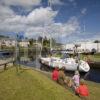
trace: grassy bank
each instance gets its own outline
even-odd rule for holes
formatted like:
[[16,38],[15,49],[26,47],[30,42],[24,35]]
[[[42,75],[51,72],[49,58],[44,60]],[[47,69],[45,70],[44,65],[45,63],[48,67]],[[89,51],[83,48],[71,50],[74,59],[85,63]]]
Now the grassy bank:
[[47,77],[41,73],[40,72],[29,69],[27,70],[22,70],[18,73],[16,73],[16,69],[15,68],[11,68],[5,71],[6,72],[1,72],[0,75],[0,100],[78,100],[79,98],[77,97],[69,91],[66,89],[65,89],[59,85],[52,81]]
[[[52,80],[42,73],[39,72],[31,69],[23,69],[19,71],[21,72],[17,73],[16,74],[16,70],[15,68],[11,68],[5,71],[6,72],[1,72],[0,75],[0,100],[79,100],[79,98],[74,95],[71,91],[68,90],[70,89],[66,89],[54,82]],[[99,100],[100,96],[99,91],[100,93],[100,84],[87,81],[88,87],[89,87],[90,95],[89,100]]]
[[88,82],[86,82],[89,88],[90,95],[89,99],[90,98],[89,100],[99,100],[100,98],[100,83],[96,83],[87,81]]

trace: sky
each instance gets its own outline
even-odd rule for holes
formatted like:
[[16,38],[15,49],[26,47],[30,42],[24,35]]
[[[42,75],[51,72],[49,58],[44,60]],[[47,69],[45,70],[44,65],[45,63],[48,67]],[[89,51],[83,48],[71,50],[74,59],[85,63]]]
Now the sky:
[[16,37],[16,34],[24,34],[25,37],[32,38],[36,38],[39,36],[45,37],[46,36],[49,38],[53,38],[57,40],[57,41],[65,44],[68,43],[79,42],[83,41],[87,41],[100,40],[100,0],[0,0],[0,35],[7,35],[11,37]]

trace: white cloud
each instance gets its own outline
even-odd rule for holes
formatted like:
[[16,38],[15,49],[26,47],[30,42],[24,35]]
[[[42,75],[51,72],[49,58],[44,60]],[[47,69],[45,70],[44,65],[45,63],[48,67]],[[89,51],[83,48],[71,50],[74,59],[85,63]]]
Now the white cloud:
[[68,35],[69,34],[75,33],[76,32],[80,30],[79,22],[78,21],[76,17],[71,17],[67,22],[63,24],[64,23],[55,23],[54,18],[56,17],[57,13],[57,11],[53,11],[50,7],[44,8],[39,8],[35,9],[26,16],[17,15],[7,6],[0,6],[1,7],[0,12],[0,32],[21,32],[21,31],[25,32],[25,35],[29,37],[33,37],[41,35],[42,36],[43,36],[43,32],[44,32],[46,36],[50,37],[52,34],[52,37],[56,38],[59,37],[64,37]]
[[39,25],[49,24],[52,23],[54,17],[56,16],[57,12],[52,10],[52,9],[48,7],[46,8],[40,8],[33,11],[27,16],[27,19],[29,23],[33,23],[33,22],[38,24]]
[[26,30],[25,35],[25,36],[33,38],[32,37],[34,38],[39,36],[43,36],[44,30],[44,28],[42,27],[37,26],[39,27],[31,27]]
[[48,0],[48,3],[52,5],[61,5],[65,3],[61,2],[61,0]]
[[35,33],[39,35],[43,36],[43,31],[45,35],[46,36],[50,37],[50,35],[55,38],[59,38],[58,37],[62,38],[70,34],[76,33],[76,32],[80,31],[80,28],[79,23],[76,17],[71,17],[68,21],[68,22],[64,24],[60,23],[54,23],[54,22],[49,25],[47,25],[43,27],[42,26],[40,27],[33,27],[32,29],[32,27],[28,29],[28,32],[27,30],[26,35],[30,37],[35,35]]
[[66,33],[69,33],[70,34],[75,32],[79,30],[80,30],[80,28],[78,20],[76,17],[71,17],[65,25],[65,29]]
[[[34,10],[28,15],[26,16],[16,15],[12,13],[7,13],[7,15],[5,13],[3,13],[3,17],[1,16],[0,20],[1,19],[4,17],[5,16],[4,20],[0,24],[1,28],[0,26],[0,31],[8,32],[12,31],[10,32],[15,32],[15,30],[19,32],[20,31],[24,31],[31,27],[35,27],[44,26],[45,23],[47,25],[53,23],[53,18],[56,16],[57,12],[52,10],[52,9],[48,7],[46,8],[38,8]],[[11,14],[12,16],[12,17],[10,16],[6,18],[6,16],[8,15]]]
[[38,5],[40,4],[41,0],[1,0],[1,4],[2,3],[9,6],[10,5],[19,5],[25,7],[29,6]]
[[[67,21],[68,22],[64,24],[60,23],[58,24],[59,26],[59,34],[60,32],[63,36],[67,36],[66,35],[74,33],[80,30],[80,28],[78,20],[76,17],[72,17]],[[57,25],[57,24],[56,23],[56,25]]]
[[87,11],[86,7],[85,9],[84,7],[81,11],[81,14],[85,15]]
[[14,13],[11,9],[7,6],[0,5],[0,20],[2,20],[6,18],[13,17]]
[[56,16],[57,12],[52,10],[52,9],[48,7],[46,8],[38,8],[34,10],[28,15],[26,16],[16,15],[12,18],[6,18],[4,21],[5,24],[9,23],[10,24],[23,24],[35,26],[41,26],[42,25],[43,26],[45,24],[49,24],[53,22],[53,18]]

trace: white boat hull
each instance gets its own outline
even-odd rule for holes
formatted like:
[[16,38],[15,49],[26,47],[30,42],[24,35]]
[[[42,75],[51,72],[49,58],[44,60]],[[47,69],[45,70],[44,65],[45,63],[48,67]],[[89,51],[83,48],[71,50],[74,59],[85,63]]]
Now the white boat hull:
[[87,62],[86,62],[82,60],[80,60],[80,64],[76,63],[75,59],[71,58],[62,59],[55,57],[49,58],[51,57],[43,58],[43,57],[40,59],[42,64],[49,66],[53,68],[58,67],[60,68],[65,67],[65,70],[73,71],[77,70],[78,65],[79,67],[79,71],[86,72],[88,72],[90,69],[90,67]]

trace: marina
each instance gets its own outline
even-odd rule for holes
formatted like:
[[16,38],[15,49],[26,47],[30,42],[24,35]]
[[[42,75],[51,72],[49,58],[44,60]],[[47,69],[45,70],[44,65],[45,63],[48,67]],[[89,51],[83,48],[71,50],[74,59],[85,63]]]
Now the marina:
[[0,100],[59,100],[100,100],[100,27],[99,29],[100,23],[100,0],[0,0]]
[[[47,58],[46,57],[46,62],[45,63],[41,63],[40,59],[41,59],[38,54],[36,55],[38,56],[32,57],[36,59],[32,60],[30,57],[26,57],[26,53],[24,56],[23,52],[20,57],[20,61],[18,61],[15,63],[26,66],[27,67],[35,68],[41,70],[43,70],[49,72],[53,72],[51,71],[55,68],[53,67],[51,67],[47,65],[51,62],[47,62]],[[99,65],[100,67],[100,62],[90,62],[89,65],[90,66],[90,70],[87,71],[89,72],[83,72],[85,71],[81,72],[80,72],[82,77],[83,77],[87,80],[93,81],[99,83],[100,83],[100,76],[99,78],[100,74],[100,70]],[[14,58],[11,57],[14,56],[9,53],[9,54],[2,52],[4,53],[3,57],[4,58],[0,60],[0,65],[3,65],[1,66],[0,67],[0,68],[4,68],[4,64],[11,63],[7,65],[12,65],[14,61]],[[74,69],[70,70],[72,69],[67,69],[66,71],[67,75],[72,76],[73,75],[75,70],[77,70],[77,67],[76,69],[72,70]],[[55,65],[56,64],[55,66],[61,67],[64,65],[60,65],[62,64],[59,62],[62,62],[58,60],[58,63],[60,63],[59,66],[56,61]],[[6,56],[8,56],[12,58],[6,58]],[[34,57],[39,57],[37,58]],[[48,64],[45,64],[46,63]]]

